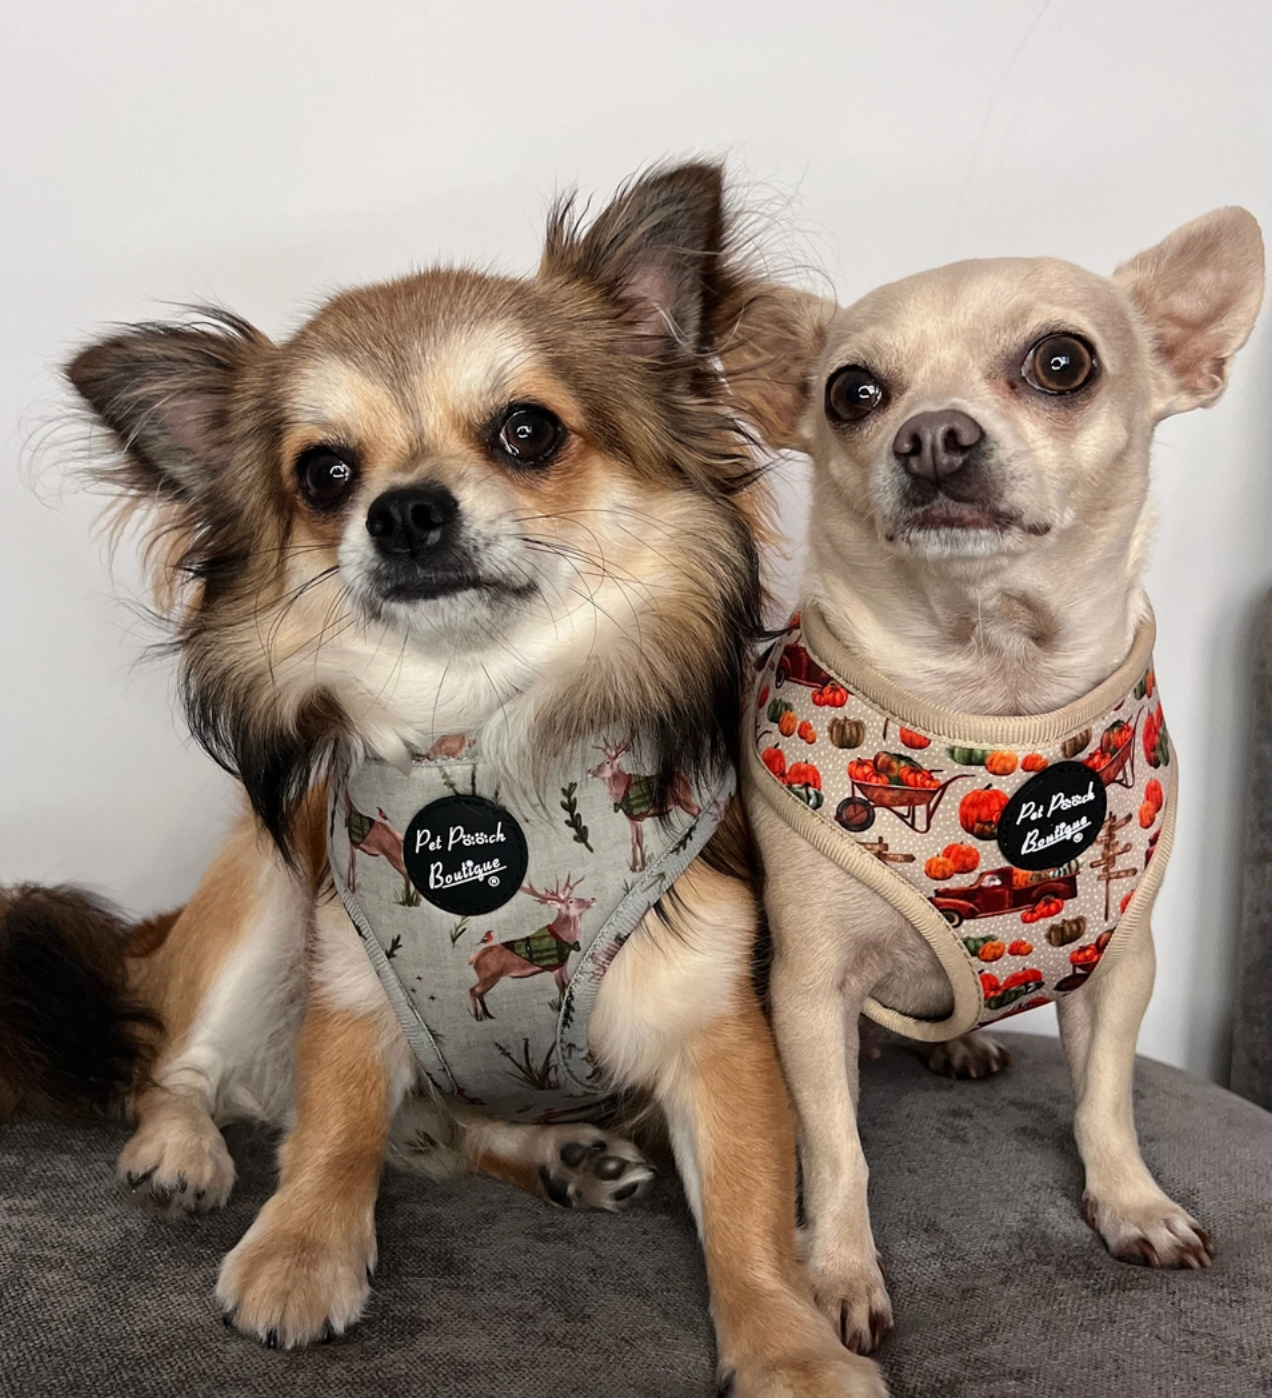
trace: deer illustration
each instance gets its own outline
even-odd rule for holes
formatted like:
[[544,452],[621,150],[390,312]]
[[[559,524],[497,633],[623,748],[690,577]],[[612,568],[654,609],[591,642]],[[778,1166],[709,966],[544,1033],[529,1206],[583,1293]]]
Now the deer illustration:
[[403,859],[403,836],[392,827],[385,812],[378,806],[376,818],[368,816],[357,809],[346,790],[344,794],[345,819],[350,845],[346,884],[350,893],[356,891],[356,855],[360,852],[370,857],[383,857],[409,884],[409,878]]
[[567,877],[564,888],[558,885],[543,894],[527,883],[521,890],[541,904],[556,909],[554,919],[527,936],[495,944],[492,932],[487,930],[478,949],[468,960],[478,978],[469,993],[474,1019],[481,1021],[495,1018],[486,1005],[485,995],[504,978],[522,979],[551,971],[559,992],[563,994],[569,982],[568,963],[570,955],[577,950],[582,916],[595,905],[595,900],[576,896],[577,882]]
[[647,868],[642,829],[643,821],[664,815],[675,806],[695,818],[701,813],[684,778],[677,775],[668,800],[659,803],[656,796],[657,779],[652,775],[631,774],[624,769],[621,760],[631,747],[629,741],[616,745],[606,744],[597,750],[603,752],[603,761],[589,771],[589,775],[603,782],[616,812],[622,812],[630,822],[631,850],[630,870],[640,872]]

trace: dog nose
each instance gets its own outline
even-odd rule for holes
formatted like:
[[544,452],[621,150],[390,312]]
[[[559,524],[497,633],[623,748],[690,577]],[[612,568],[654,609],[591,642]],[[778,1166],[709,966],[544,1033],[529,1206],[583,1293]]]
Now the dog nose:
[[942,409],[914,415],[901,426],[893,442],[893,450],[908,473],[936,484],[965,466],[969,452],[983,437],[983,429],[973,418],[960,410]]
[[415,557],[439,544],[458,511],[458,502],[448,490],[439,486],[410,486],[386,491],[372,502],[367,512],[366,527],[380,553],[392,557]]

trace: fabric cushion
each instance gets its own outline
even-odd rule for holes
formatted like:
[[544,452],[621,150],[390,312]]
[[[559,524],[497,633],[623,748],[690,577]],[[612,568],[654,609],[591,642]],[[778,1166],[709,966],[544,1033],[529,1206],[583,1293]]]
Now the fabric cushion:
[[[704,1274],[691,1221],[670,1179],[625,1216],[567,1214],[493,1183],[465,1180],[442,1186],[392,1174],[385,1179],[379,1211],[381,1261],[369,1315],[349,1336],[303,1353],[268,1352],[220,1325],[211,1293],[219,1258],[239,1237],[272,1186],[273,1147],[256,1132],[229,1132],[242,1176],[224,1213],[172,1224],[133,1209],[111,1185],[109,1170],[122,1130],[27,1121],[0,1128],[0,1394],[129,1398],[375,1395],[384,1398],[707,1398],[714,1390]],[[1107,1398],[1181,1393],[1243,1398],[1272,1388],[1272,1115],[1232,1094],[1162,1065],[1140,1061],[1137,1107],[1146,1157],[1165,1188],[1214,1232],[1220,1256],[1207,1273],[1157,1273],[1116,1263],[1080,1219],[1081,1174],[1070,1132],[1071,1097],[1062,1056],[1055,1041],[1014,1034],[1015,1067],[994,1080],[956,1084],[936,1077],[904,1049],[890,1048],[863,1065],[862,1118],[875,1222],[899,1322],[880,1354],[895,1398]]]
[[1230,1083],[1233,1090],[1272,1110],[1272,593],[1261,604],[1253,653],[1252,729],[1248,746],[1248,787],[1245,835],[1243,902],[1237,968],[1233,1029],[1233,1048]]

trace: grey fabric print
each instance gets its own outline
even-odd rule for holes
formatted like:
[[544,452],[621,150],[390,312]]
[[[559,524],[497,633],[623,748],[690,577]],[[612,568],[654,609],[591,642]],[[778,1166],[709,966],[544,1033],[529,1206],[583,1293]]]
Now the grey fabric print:
[[714,833],[732,795],[735,777],[728,771],[698,791],[678,783],[666,812],[656,806],[650,763],[628,742],[600,742],[600,758],[559,784],[556,803],[499,795],[511,786],[470,737],[449,734],[405,770],[374,759],[354,764],[331,784],[330,857],[335,882],[418,1059],[439,1090],[516,1120],[554,1120],[606,1109],[607,1089],[587,1051],[587,1026],[600,981],[643,916],[671,886]]

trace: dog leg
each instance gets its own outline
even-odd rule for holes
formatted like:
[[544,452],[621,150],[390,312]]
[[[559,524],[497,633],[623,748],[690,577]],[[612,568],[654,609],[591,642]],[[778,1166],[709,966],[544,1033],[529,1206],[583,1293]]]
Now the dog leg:
[[459,1113],[462,1147],[468,1170],[510,1183],[563,1207],[619,1211],[645,1193],[656,1173],[639,1149],[628,1140],[585,1124],[559,1125],[535,1125],[506,1122],[465,1110]]
[[1075,1135],[1085,1169],[1084,1214],[1089,1225],[1101,1235],[1112,1254],[1123,1262],[1165,1268],[1204,1268],[1216,1252],[1205,1230],[1158,1187],[1141,1158],[1133,1120],[1132,1085],[1136,1036],[1151,993],[1156,966],[1151,928],[1145,924],[1098,979],[1058,1002],[1061,1035],[1069,1061],[1076,1096]]
[[332,901],[316,910],[310,997],[297,1044],[295,1123],[281,1148],[279,1187],[222,1265],[216,1289],[217,1300],[238,1329],[274,1347],[293,1348],[349,1328],[363,1312],[376,1259],[374,1208],[391,1119],[415,1077],[414,1059],[341,905]]
[[697,861],[677,884],[677,900],[664,906],[670,928],[651,915],[628,943],[602,983],[592,1021],[592,1051],[619,1082],[651,1091],[665,1113],[678,1166],[703,1240],[724,1392],[738,1398],[881,1398],[885,1391],[876,1365],[845,1350],[815,1306],[799,1261],[795,1233],[795,1131],[774,1046],[750,977],[756,917],[749,889]]
[[[262,848],[251,820],[241,822],[206,874],[194,896],[157,948],[130,961],[130,982],[163,1016],[168,1037],[149,1086],[131,1104],[136,1129],[118,1158],[117,1175],[137,1199],[174,1216],[217,1208],[228,1200],[236,1170],[215,1119],[221,1116],[270,1115],[270,1103],[255,1102],[256,1111],[236,1102],[235,1082],[273,1054],[289,1060],[290,1047],[276,1041],[293,1033],[309,897],[271,849]],[[264,1073],[276,1081],[286,1080],[286,1072]]]
[[977,1079],[993,1076],[1011,1066],[1011,1056],[1007,1047],[987,1033],[978,1030],[938,1043],[917,1043],[910,1045],[933,1072],[955,1079]]
[[807,1226],[806,1260],[816,1299],[847,1347],[862,1354],[875,1349],[892,1325],[892,1310],[871,1229],[867,1198],[868,1169],[856,1124],[860,1003],[849,1003],[841,978],[830,974],[820,960],[781,953],[775,960],[772,979],[773,1023],[799,1119]]

